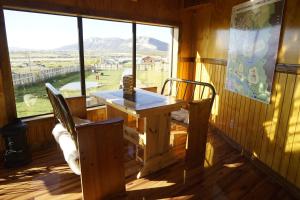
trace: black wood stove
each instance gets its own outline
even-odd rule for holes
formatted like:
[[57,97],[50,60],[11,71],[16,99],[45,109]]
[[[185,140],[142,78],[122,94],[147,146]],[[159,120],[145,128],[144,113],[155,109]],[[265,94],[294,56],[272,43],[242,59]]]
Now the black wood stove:
[[6,148],[4,156],[4,166],[8,168],[13,167],[19,167],[28,163],[31,161],[31,155],[27,144],[27,140],[26,135],[27,125],[24,123],[19,119],[18,119],[13,122],[3,127],[0,131],[4,139]]

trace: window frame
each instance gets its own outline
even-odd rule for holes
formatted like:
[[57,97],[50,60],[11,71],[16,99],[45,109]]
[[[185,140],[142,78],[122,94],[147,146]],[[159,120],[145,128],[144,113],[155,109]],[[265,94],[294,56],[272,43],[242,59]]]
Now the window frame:
[[[136,47],[137,31],[136,26],[137,24],[154,26],[161,27],[168,27],[172,29],[171,34],[172,32],[171,54],[170,52],[171,59],[170,66],[170,70],[169,77],[176,77],[176,72],[177,66],[177,62],[173,62],[175,57],[177,61],[178,48],[178,44],[174,46],[174,41],[179,39],[179,27],[174,25],[154,24],[149,23],[145,22],[138,22],[127,20],[114,19],[110,19],[98,17],[85,16],[83,17],[81,16],[69,15],[65,13],[58,13],[60,14],[55,13],[40,11],[34,11],[3,7],[2,9],[3,11],[7,10],[31,13],[42,14],[61,16],[72,17],[76,18],[78,31],[77,30],[78,38],[78,43],[79,49],[78,47],[79,58],[80,78],[81,92],[81,96],[86,96],[86,91],[85,68],[84,49],[83,30],[83,19],[89,19],[102,20],[116,22],[121,22],[128,23],[132,24],[132,72],[134,83],[134,88],[136,85],[136,76],[137,68],[136,59],[137,51]],[[20,117],[20,119],[28,119],[38,117],[45,116],[53,114],[53,112],[45,113],[36,115],[32,115],[23,117]],[[88,106],[87,109],[92,108],[98,107],[104,105],[98,105]],[[72,98],[71,96],[67,98]],[[175,71],[174,69],[175,66]]]

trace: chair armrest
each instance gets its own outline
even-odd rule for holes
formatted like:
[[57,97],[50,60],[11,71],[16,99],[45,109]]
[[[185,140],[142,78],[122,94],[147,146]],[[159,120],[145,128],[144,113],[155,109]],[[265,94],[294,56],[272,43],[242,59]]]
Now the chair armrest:
[[[82,185],[83,199],[102,199],[113,198],[116,194],[116,196],[125,194],[125,172],[123,158],[124,153],[123,128],[123,120],[119,117],[114,119],[97,122],[93,122],[76,126],[76,130],[78,134],[78,141],[79,155],[81,170],[81,181]],[[114,181],[107,181],[112,180]]]
[[86,97],[84,96],[79,96],[77,97],[73,97],[65,98],[66,101],[70,110],[71,115],[74,116],[84,119],[88,118],[87,117],[86,101]]
[[188,138],[186,156],[186,162],[188,167],[194,167],[198,165],[202,165],[203,167],[205,156],[206,144],[207,138],[208,126],[211,110],[212,99],[210,97],[209,99],[205,99],[198,101],[193,101],[189,103],[189,117]]
[[123,126],[123,121],[125,121],[121,118],[115,118],[111,119],[102,121],[93,122],[81,124],[75,125],[75,127],[79,133],[81,129],[82,130],[86,128],[91,128],[95,127],[94,128],[103,126],[108,125],[121,123]]

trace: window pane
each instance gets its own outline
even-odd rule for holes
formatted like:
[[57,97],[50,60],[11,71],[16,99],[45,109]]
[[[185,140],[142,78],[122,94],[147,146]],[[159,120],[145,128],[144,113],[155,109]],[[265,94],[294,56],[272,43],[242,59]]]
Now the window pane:
[[[83,19],[84,50],[85,58],[86,88],[87,96],[93,92],[98,91],[119,89],[122,83],[122,79],[123,75],[132,74],[132,24],[130,23],[107,21],[103,20]],[[95,99],[91,98],[87,98],[87,106],[92,106],[96,104]]]
[[12,71],[16,101],[17,111],[18,117],[38,115],[52,112],[52,108],[48,99],[45,89],[44,82],[50,82],[56,88],[60,90],[65,97],[76,96],[81,94],[80,83],[80,72],[78,50],[78,41],[77,18],[71,17],[33,13],[5,10],[5,19]]
[[137,87],[150,87],[157,86],[159,91],[160,91],[165,80],[170,77],[171,73],[172,46],[172,28],[155,26],[137,24],[137,78],[136,83]]

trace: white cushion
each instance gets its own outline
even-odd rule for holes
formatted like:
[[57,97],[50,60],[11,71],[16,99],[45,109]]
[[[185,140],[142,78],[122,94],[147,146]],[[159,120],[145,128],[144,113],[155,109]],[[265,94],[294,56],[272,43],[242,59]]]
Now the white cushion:
[[53,130],[52,133],[57,143],[59,144],[64,156],[64,158],[73,172],[78,175],[82,174],[81,173],[79,162],[79,154],[76,147],[75,143],[71,136],[65,128],[60,124],[56,124],[56,125]]
[[189,123],[189,111],[185,109],[181,108],[180,110],[171,112],[171,118],[173,119],[184,123],[187,124]]

